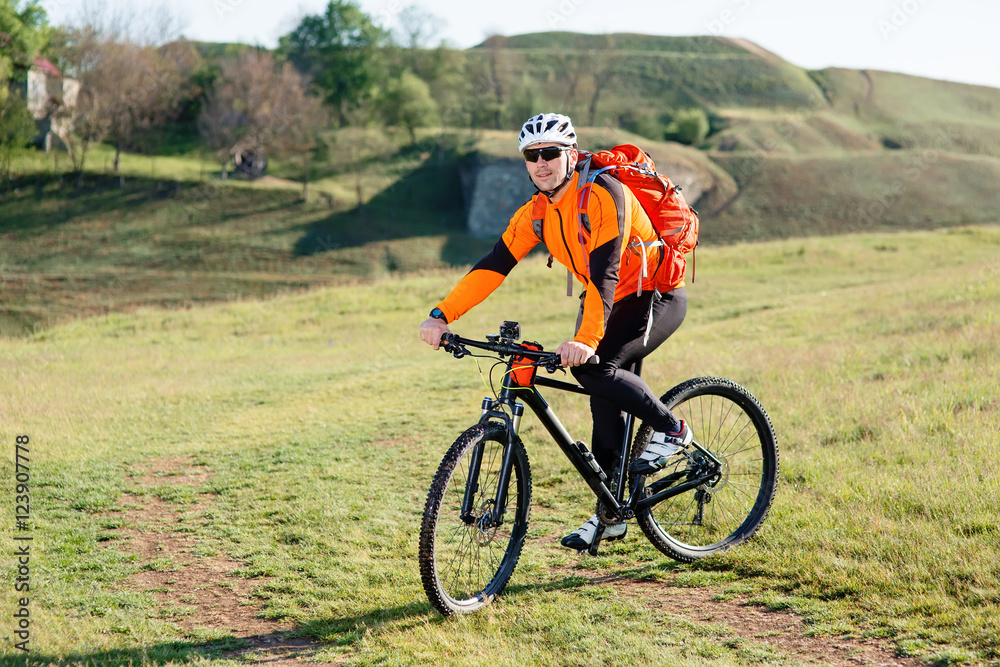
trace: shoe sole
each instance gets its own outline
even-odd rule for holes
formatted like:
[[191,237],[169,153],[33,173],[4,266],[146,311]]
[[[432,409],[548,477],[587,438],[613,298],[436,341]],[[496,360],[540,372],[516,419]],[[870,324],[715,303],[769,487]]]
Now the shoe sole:
[[[576,553],[583,553],[590,550],[591,546],[589,544],[583,547],[570,546],[560,543],[564,547],[578,552]],[[602,537],[601,542],[612,542],[617,541],[623,539],[627,536],[627,531],[620,535],[606,538]]]

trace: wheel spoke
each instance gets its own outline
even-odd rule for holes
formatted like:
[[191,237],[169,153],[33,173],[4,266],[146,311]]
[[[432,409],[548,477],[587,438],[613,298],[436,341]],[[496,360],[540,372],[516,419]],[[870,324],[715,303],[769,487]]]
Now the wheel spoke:
[[[777,473],[777,449],[769,419],[757,401],[745,389],[727,380],[715,378],[700,378],[683,383],[666,394],[663,399],[675,414],[689,424],[700,446],[718,458],[722,465],[714,488],[706,485],[666,499],[652,508],[637,513],[637,519],[646,534],[661,551],[679,560],[687,562],[715,553],[748,538],[757,530],[768,514],[775,489]],[[638,433],[632,449],[633,457],[638,456],[648,441],[651,430],[645,426]],[[684,461],[695,476],[704,463],[694,451]],[[695,523],[700,511],[702,515],[701,525]],[[677,465],[664,470],[678,470]]]

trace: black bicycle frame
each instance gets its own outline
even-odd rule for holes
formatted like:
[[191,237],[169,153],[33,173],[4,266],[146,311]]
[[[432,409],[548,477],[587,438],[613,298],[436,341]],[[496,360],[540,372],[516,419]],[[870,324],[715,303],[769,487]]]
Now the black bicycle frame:
[[[649,488],[654,492],[642,498],[645,478],[640,477],[625,502],[625,491],[629,449],[634,429],[634,416],[627,414],[619,464],[609,487],[601,478],[601,473],[593,469],[576,442],[538,391],[537,385],[589,396],[590,392],[580,385],[544,377],[535,377],[534,387],[515,387],[504,385],[496,400],[485,398],[480,423],[496,420],[503,421],[509,435],[504,451],[497,491],[492,512],[488,513],[492,526],[502,524],[507,502],[507,489],[513,463],[512,438],[517,432],[523,408],[516,400],[520,400],[532,410],[595,495],[613,516],[629,519],[639,510],[643,510],[708,482],[717,472],[718,460],[695,442],[695,448],[707,456],[715,468],[675,486],[673,482],[679,480],[659,481]],[[468,523],[476,522],[472,501],[479,487],[478,479],[484,445],[480,442],[472,453],[469,473],[462,505],[462,519]],[[510,377],[513,360],[508,363],[505,377]],[[641,370],[641,361],[630,369],[638,374]],[[503,406],[511,407],[511,415],[503,410]]]

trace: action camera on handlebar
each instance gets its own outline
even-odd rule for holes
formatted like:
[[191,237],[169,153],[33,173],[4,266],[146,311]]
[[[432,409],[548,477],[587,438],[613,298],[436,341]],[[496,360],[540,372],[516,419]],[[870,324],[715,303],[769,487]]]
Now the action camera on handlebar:
[[516,341],[519,340],[521,335],[519,323],[511,321],[504,321],[500,326],[499,332],[501,339],[512,341]]

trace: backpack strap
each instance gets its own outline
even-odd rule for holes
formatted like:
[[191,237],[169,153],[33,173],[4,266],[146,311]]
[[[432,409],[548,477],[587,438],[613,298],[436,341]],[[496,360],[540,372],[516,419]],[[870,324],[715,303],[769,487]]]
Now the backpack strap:
[[[607,168],[597,171],[592,177],[590,174],[592,166],[592,153],[587,153],[581,164],[577,169],[580,174],[578,182],[578,190],[579,194],[578,203],[579,218],[580,226],[589,233],[591,229],[589,217],[586,212],[586,206],[583,200],[583,189],[595,179],[597,175]],[[587,202],[589,202],[589,194],[590,190],[588,188],[587,193]],[[582,232],[581,234],[581,243],[582,241]]]

